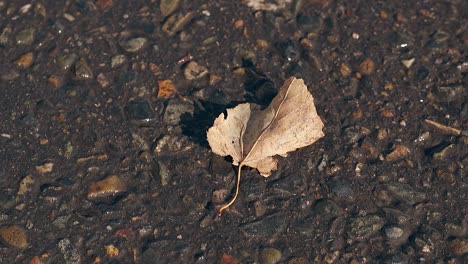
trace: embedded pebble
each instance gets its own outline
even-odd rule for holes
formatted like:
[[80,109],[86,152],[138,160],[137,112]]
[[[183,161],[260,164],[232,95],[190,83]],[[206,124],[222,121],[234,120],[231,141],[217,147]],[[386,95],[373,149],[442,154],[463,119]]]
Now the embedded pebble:
[[322,199],[324,200],[319,200],[313,208],[314,215],[320,220],[323,221],[328,221],[337,217],[344,214],[344,210],[337,204],[333,201],[328,199]]
[[171,100],[168,104],[165,111],[164,116],[164,122],[168,125],[172,126],[181,125],[178,123],[180,123],[185,115],[189,116],[193,116],[194,108],[193,103],[186,101],[175,100]]
[[387,238],[392,239],[392,240],[401,238],[404,234],[404,230],[401,228],[396,226],[392,226],[390,227],[386,227],[384,231]]
[[71,242],[68,238],[64,238],[58,242],[58,247],[63,256],[64,259],[66,264],[79,264],[81,263],[81,259],[77,248]]
[[92,182],[89,186],[87,192],[87,198],[92,201],[97,202],[106,200],[113,199],[124,194],[127,190],[127,185],[124,180],[120,176],[112,175],[100,181]]
[[126,105],[125,110],[127,118],[131,120],[148,120],[153,118],[154,116],[154,112],[151,107],[148,101],[143,101],[137,100],[139,101],[131,101]]
[[166,17],[170,15],[176,11],[179,6],[179,0],[162,0],[160,3],[160,9],[162,17]]
[[161,184],[162,186],[166,186],[169,182],[170,178],[170,174],[168,169],[166,165],[167,164],[161,161],[158,161],[159,169],[159,173]]
[[434,152],[432,156],[435,160],[439,160],[441,161],[445,160],[448,161],[450,160],[457,155],[457,149],[455,144],[449,144],[449,145],[445,147],[438,151]]
[[18,45],[30,45],[32,44],[34,40],[35,30],[34,28],[28,28],[23,30],[22,30],[19,32],[17,34],[15,38]]
[[188,140],[189,139],[184,136],[169,135],[171,134],[163,136],[163,137],[157,141],[156,146],[154,150],[155,154],[160,155],[158,156],[167,155],[172,155],[183,152],[191,150],[194,147],[192,142]]
[[250,237],[265,238],[272,238],[273,236],[277,236],[281,235],[281,233],[285,231],[287,227],[287,217],[279,213],[265,217],[264,217],[259,220],[243,224],[239,228],[242,233],[246,236]]
[[42,174],[48,173],[52,171],[54,166],[54,163],[48,162],[45,163],[41,165],[35,167],[37,173]]
[[375,234],[380,231],[384,224],[384,220],[380,217],[376,215],[368,215],[355,218],[351,218],[348,223],[347,228],[347,234],[350,239],[357,240],[363,240]]
[[189,12],[185,14],[177,14],[177,13],[169,17],[163,25],[161,29],[169,35],[169,36],[173,36],[177,33],[184,29],[184,27],[190,23],[195,16],[195,12]]
[[127,60],[125,56],[126,55],[118,54],[120,55],[116,55],[111,58],[111,68],[116,68],[124,64]]
[[28,176],[24,177],[19,186],[17,195],[20,196],[24,195],[27,193],[32,191],[32,185],[34,185],[35,181],[33,177],[30,175],[26,175]]
[[29,242],[28,244],[27,237],[25,231],[21,227],[13,225],[14,226],[6,226],[0,227],[0,241],[5,244],[9,246],[18,248],[23,249],[27,247],[28,247]]
[[393,203],[397,202],[404,203],[412,205],[422,202],[426,199],[426,193],[422,192],[415,191],[410,185],[402,183],[390,183],[386,184],[382,184],[376,187],[374,191],[374,194],[376,198],[378,203],[383,206],[387,206]]
[[468,240],[464,239],[455,239],[451,241],[450,240],[449,247],[450,251],[453,255],[460,256],[461,256],[468,253]]
[[94,78],[94,76],[93,72],[91,68],[87,62],[84,58],[80,58],[76,63],[75,68],[75,75],[78,80],[86,80]]
[[369,58],[366,58],[359,66],[359,72],[363,74],[364,75],[369,75],[373,73],[375,69],[375,65],[374,61]]
[[2,33],[0,35],[0,44],[4,44],[8,43],[9,38],[12,31],[12,28],[8,26],[6,26],[2,31]]
[[208,74],[208,70],[203,66],[194,61],[191,61],[185,66],[184,71],[184,75],[186,79],[191,80],[198,80],[202,78]]
[[280,262],[282,256],[282,252],[279,250],[275,248],[267,247],[268,248],[263,248],[260,252],[259,256],[260,262],[260,264],[275,264]]
[[409,148],[407,146],[403,145],[396,145],[390,153],[386,155],[385,159],[391,162],[400,160],[408,156],[411,152]]
[[34,56],[32,52],[30,52],[22,55],[15,61],[16,65],[17,65],[22,68],[25,69],[29,68],[32,64],[34,60]]
[[56,62],[59,68],[66,70],[70,69],[74,64],[78,58],[79,57],[75,54],[73,53],[71,54],[61,55],[56,58]]
[[134,53],[138,52],[147,46],[148,42],[148,39],[143,37],[139,37],[135,38],[132,38],[121,42],[120,44],[123,49],[128,52]]

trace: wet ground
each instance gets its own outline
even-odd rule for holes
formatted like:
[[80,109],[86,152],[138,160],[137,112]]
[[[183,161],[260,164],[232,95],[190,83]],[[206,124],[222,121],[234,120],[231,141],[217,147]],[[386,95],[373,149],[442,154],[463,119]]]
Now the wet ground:
[[[0,263],[361,263],[468,263],[468,177],[467,96],[468,68],[467,53],[468,37],[467,10],[465,1],[334,1],[320,0],[276,1],[147,1],[85,0],[46,1],[0,1]],[[217,217],[217,209],[232,196],[236,169],[228,159],[212,154],[206,140],[206,132],[215,118],[227,108],[247,101],[266,106],[289,76],[303,78],[314,96],[318,112],[325,124],[325,138],[280,160],[278,170],[269,178],[261,177],[255,169],[244,169],[239,199],[222,217]]]

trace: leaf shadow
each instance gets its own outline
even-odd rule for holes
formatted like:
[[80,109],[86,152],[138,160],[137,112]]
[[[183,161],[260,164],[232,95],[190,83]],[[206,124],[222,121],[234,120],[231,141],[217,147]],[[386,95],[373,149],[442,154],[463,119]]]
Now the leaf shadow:
[[246,68],[246,72],[243,84],[246,91],[243,101],[233,101],[225,104],[212,102],[205,99],[200,99],[193,102],[194,110],[193,114],[189,113],[185,113],[181,115],[180,122],[182,133],[195,143],[203,147],[210,148],[206,136],[206,132],[213,124],[215,119],[223,112],[227,118],[227,109],[237,106],[238,104],[247,102],[257,104],[264,108],[271,102],[278,92],[273,83],[266,75],[251,68]]

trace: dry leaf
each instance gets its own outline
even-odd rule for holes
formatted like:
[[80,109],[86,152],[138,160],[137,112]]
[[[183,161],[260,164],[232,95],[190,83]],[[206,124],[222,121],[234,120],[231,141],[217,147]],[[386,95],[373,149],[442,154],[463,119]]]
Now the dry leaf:
[[207,132],[208,142],[213,152],[222,156],[232,156],[234,165],[239,165],[238,176],[239,180],[241,167],[246,166],[255,168],[265,177],[269,176],[272,170],[276,170],[277,164],[276,155],[287,156],[287,153],[309,145],[324,136],[322,131],[323,123],[316,111],[313,98],[303,80],[292,77],[287,79],[277,95],[266,109],[260,110],[259,106],[248,103],[241,104],[227,111],[227,116],[223,114],[216,118],[213,125]]

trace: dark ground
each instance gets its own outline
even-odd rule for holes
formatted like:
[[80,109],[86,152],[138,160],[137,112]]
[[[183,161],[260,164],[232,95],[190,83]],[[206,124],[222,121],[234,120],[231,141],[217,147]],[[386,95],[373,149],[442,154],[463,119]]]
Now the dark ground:
[[[465,1],[350,1],[298,0],[272,10],[257,10],[241,1],[155,1],[79,0],[45,1],[0,1],[0,263],[397,263],[468,263],[467,166],[468,139],[465,133],[467,126],[468,39],[467,6]],[[211,154],[205,138],[206,130],[217,116],[228,107],[247,101],[267,105],[285,79],[291,76],[303,78],[314,96],[317,109],[325,124],[325,137],[313,145],[294,152],[279,161],[279,168],[270,178],[263,178],[253,169],[244,169],[240,196],[234,205],[219,218],[216,210],[229,196],[234,185],[235,169],[227,159]]]

